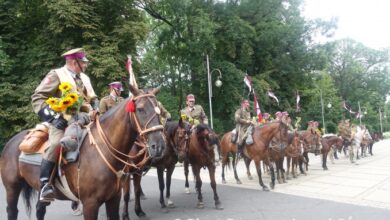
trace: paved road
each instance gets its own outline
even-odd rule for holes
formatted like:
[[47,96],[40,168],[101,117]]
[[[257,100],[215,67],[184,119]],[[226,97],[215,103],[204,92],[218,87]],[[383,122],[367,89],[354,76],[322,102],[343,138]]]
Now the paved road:
[[[244,165],[239,163],[239,175],[244,184],[236,185],[231,171],[226,174],[228,183],[222,186],[220,176],[221,168],[218,167],[216,175],[218,179],[218,191],[222,202],[225,209],[221,211],[214,208],[211,188],[208,183],[208,173],[202,169],[205,208],[201,210],[196,209],[196,195],[193,189],[195,183],[190,182],[192,191],[189,195],[184,193],[183,168],[177,167],[172,185],[172,197],[177,207],[164,214],[160,209],[158,201],[158,187],[155,169],[150,171],[143,181],[143,186],[148,199],[142,202],[142,207],[150,219],[185,220],[207,220],[211,219],[230,220],[263,219],[310,220],[314,219],[333,220],[381,219],[386,220],[390,219],[390,159],[390,139],[373,145],[375,156],[364,158],[358,161],[359,165],[351,165],[343,156],[333,164],[328,165],[329,171],[322,171],[319,157],[311,156],[308,176],[300,176],[296,179],[291,180],[286,184],[277,184],[275,190],[268,192],[261,192],[257,179],[247,180]],[[47,219],[66,220],[83,219],[79,216],[72,216],[70,208],[70,202],[57,201],[48,207]],[[0,187],[0,220],[6,218],[5,205],[5,196],[4,187]],[[29,219],[25,213],[23,202],[21,200],[19,206],[20,210],[19,219]],[[100,212],[99,219],[106,219],[103,206]],[[130,210],[131,219],[137,219],[132,208]],[[268,183],[270,178],[266,176],[264,180]],[[31,219],[35,219],[33,211]],[[251,173],[255,173],[254,166]],[[129,206],[133,207],[133,201]]]

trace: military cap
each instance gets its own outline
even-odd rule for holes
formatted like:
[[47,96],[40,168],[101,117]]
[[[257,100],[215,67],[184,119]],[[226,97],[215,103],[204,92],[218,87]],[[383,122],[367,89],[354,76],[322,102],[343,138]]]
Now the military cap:
[[187,95],[186,99],[188,100],[186,101],[195,101],[195,96],[192,94],[188,94],[190,95]]
[[86,53],[84,49],[82,48],[76,48],[71,50],[70,50],[66,52],[63,54],[61,55],[67,60],[76,59],[80,60],[84,62],[88,62],[89,61],[86,57]]
[[109,85],[110,88],[113,89],[117,90],[118,91],[123,91],[123,87],[121,82],[115,81],[117,82],[111,82]]
[[289,115],[287,111],[283,111],[285,112],[282,112],[283,117],[284,116],[288,116]]
[[274,114],[277,116],[282,116],[282,112],[279,111]]

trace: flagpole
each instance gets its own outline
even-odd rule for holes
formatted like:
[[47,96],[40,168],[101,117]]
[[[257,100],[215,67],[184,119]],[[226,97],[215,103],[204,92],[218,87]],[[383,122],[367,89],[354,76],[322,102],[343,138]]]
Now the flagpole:
[[326,132],[326,127],[324,117],[324,107],[322,94],[322,90],[320,88],[320,94],[321,104],[322,118],[323,125],[324,135]]
[[212,106],[212,101],[211,99],[212,95],[212,91],[211,78],[209,64],[209,58],[207,53],[206,58],[207,67],[208,81],[208,85],[209,101],[210,121],[211,125],[210,123],[212,130],[213,128],[213,123]]
[[361,128],[361,118],[362,114],[361,116],[361,110],[360,101],[358,101],[359,112],[358,117],[359,115],[359,124]]

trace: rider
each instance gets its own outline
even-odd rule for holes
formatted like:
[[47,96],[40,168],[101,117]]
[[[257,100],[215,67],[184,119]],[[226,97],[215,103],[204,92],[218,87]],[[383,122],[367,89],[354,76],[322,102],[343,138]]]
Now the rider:
[[49,182],[50,176],[56,164],[58,156],[60,139],[61,139],[68,124],[68,117],[64,118],[64,114],[54,112],[46,102],[51,97],[61,98],[61,92],[58,86],[62,83],[69,83],[74,86],[72,89],[84,98],[80,110],[82,112],[86,112],[90,113],[98,110],[98,100],[90,81],[89,77],[83,73],[87,70],[88,62],[84,49],[80,48],[76,48],[61,55],[66,59],[66,64],[60,68],[51,70],[36,89],[32,97],[32,104],[34,112],[37,113],[42,121],[47,122],[49,130],[49,145],[43,155],[43,159],[41,164],[40,179],[41,188],[39,201],[48,202],[53,201],[54,197],[53,192],[53,188]]
[[245,140],[248,136],[249,135],[247,131],[248,129],[253,123],[251,120],[251,116],[249,111],[249,101],[245,99],[241,103],[241,108],[237,109],[235,113],[236,131],[238,135],[237,146],[239,155],[242,155],[243,149],[244,143],[245,145]]
[[193,94],[189,94],[186,98],[186,107],[180,111],[181,115],[182,119],[183,118],[191,124],[193,125],[202,124],[208,124],[208,119],[201,105],[195,105],[195,97]]
[[111,108],[120,102],[124,100],[123,96],[122,98],[121,95],[122,90],[123,92],[123,87],[121,82],[111,82],[109,85],[110,90],[110,94],[107,96],[103,97],[101,101],[100,102],[99,109],[101,114],[105,113],[106,112]]

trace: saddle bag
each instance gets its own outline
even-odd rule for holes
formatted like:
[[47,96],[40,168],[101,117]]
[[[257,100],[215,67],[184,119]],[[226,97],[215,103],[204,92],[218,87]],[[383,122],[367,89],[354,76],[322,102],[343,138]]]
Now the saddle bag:
[[48,127],[44,124],[37,124],[35,128],[30,130],[28,133],[24,138],[19,146],[19,148],[22,152],[29,153],[33,153],[37,152],[40,148],[48,139],[49,134],[48,133]]

